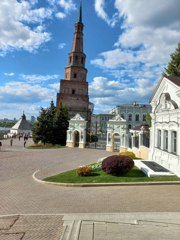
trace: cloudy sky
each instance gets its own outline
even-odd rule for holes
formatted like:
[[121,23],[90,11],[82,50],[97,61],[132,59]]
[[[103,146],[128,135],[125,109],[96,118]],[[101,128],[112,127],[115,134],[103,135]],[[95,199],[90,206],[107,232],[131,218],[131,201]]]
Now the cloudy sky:
[[[88,70],[89,93],[90,101],[95,103],[95,113],[107,112],[115,106],[121,104],[136,101],[140,103],[147,103],[155,86],[170,58],[170,54],[175,50],[180,39],[180,7],[179,0],[153,0],[149,1],[143,0],[83,0],[84,46],[84,51],[87,56],[86,66]],[[24,110],[28,118],[33,115],[37,117],[40,107],[48,106],[51,100],[56,101],[56,95],[59,90],[59,80],[64,78],[64,67],[66,67],[68,59],[68,54],[71,50],[74,28],[74,24],[77,19],[79,4],[79,0],[0,0],[0,119],[5,118],[13,119],[14,117],[19,118]]]

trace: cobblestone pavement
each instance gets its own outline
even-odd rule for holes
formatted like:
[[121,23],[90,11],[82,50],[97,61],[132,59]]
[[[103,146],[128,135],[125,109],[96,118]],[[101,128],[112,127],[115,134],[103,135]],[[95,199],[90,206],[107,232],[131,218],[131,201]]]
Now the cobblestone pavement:
[[55,240],[59,240],[62,235],[63,231],[63,224],[62,217],[64,216],[44,216],[40,215],[28,216],[20,216],[16,215],[18,216],[12,216],[0,217],[0,239],[3,240]]
[[[80,188],[52,186],[38,183],[33,180],[32,175],[36,170],[40,169],[40,174],[42,178],[48,176],[83,165],[91,163],[102,157],[112,154],[101,150],[97,150],[87,149],[83,150],[79,149],[69,149],[65,148],[61,149],[45,150],[29,150],[23,147],[23,140],[14,139],[13,145],[11,148],[8,140],[2,140],[3,145],[0,154],[0,240],[44,240],[48,239],[51,240],[59,239],[63,229],[63,221],[62,217],[69,213],[111,213],[156,212],[180,212],[180,185],[146,186],[133,186],[103,187]],[[111,223],[106,223],[106,229],[112,229],[116,232],[117,225],[113,225],[109,228]],[[97,234],[97,239],[109,239],[101,236]],[[97,224],[96,232],[103,226]],[[27,146],[31,144],[31,140],[28,140]],[[176,230],[175,234],[180,233]],[[84,240],[88,240],[87,236]],[[93,223],[87,222],[91,225]]]
[[9,140],[3,142],[3,147],[0,153],[0,215],[7,214],[42,214],[77,213],[89,213],[126,212],[180,212],[180,185],[146,186],[134,186],[102,187],[80,188],[51,186],[38,183],[33,180],[32,175],[38,168],[46,177],[53,174],[95,161],[99,158],[110,154],[104,151],[88,149],[83,150],[79,149],[67,149],[67,148],[51,150],[32,150],[24,149],[18,139],[14,141],[13,148],[9,150]]

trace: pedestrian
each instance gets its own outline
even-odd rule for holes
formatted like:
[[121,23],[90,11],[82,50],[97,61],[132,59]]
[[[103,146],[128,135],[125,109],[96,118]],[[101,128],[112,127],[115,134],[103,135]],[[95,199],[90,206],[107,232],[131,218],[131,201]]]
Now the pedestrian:
[[14,145],[13,144],[13,139],[11,137],[10,142],[10,146]]
[[1,151],[2,143],[2,142],[0,142],[0,149]]
[[24,142],[24,147],[26,147],[26,139]]

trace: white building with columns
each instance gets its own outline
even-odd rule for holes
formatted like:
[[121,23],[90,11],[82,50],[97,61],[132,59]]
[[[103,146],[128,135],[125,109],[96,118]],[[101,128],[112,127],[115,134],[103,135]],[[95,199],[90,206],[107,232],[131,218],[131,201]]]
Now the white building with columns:
[[180,77],[163,77],[159,82],[155,90],[151,99],[152,112],[151,117],[152,117],[151,138],[149,160],[152,160],[160,164],[166,168],[170,170],[180,177]]

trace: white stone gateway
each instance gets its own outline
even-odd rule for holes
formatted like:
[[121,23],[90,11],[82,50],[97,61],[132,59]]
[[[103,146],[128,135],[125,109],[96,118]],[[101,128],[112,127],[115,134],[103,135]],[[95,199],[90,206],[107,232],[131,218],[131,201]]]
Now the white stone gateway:
[[86,130],[87,120],[86,122],[84,118],[82,118],[80,114],[76,114],[69,122],[69,127],[67,131],[67,135],[66,146],[69,147],[74,147],[85,148],[86,140]]
[[[125,119],[121,118],[121,116],[120,115],[116,115],[113,119],[109,120],[107,124],[107,138],[106,151],[110,151],[113,152],[115,148],[117,149],[115,150],[126,151],[128,147],[128,132],[127,123]],[[115,143],[115,139],[116,137],[119,141],[117,148],[116,148]]]
[[149,159],[154,161],[173,172],[180,177],[180,77],[163,77],[159,82],[155,90],[151,99],[152,111],[151,118],[152,116],[151,139],[151,145],[150,150]]

